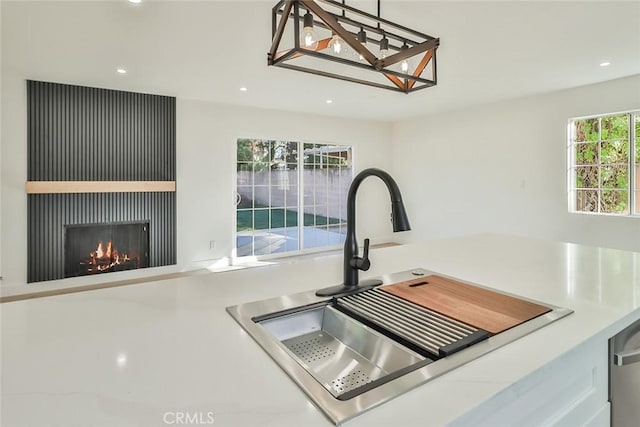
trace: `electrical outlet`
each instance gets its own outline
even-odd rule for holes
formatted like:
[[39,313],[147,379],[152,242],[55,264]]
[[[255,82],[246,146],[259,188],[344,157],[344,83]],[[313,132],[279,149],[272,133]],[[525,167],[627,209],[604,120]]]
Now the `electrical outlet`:
[[210,240],[209,243],[209,249],[211,250],[216,248],[216,241],[214,240]]

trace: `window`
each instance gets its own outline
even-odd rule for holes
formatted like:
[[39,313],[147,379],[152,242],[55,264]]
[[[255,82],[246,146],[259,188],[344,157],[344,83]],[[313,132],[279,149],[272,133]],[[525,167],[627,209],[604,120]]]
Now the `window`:
[[569,123],[569,206],[571,211],[601,214],[624,215],[640,215],[640,111],[573,119]]
[[299,251],[340,245],[344,242],[346,231],[346,197],[352,178],[352,150],[350,146],[255,139],[237,139],[236,225],[236,256],[265,255]]

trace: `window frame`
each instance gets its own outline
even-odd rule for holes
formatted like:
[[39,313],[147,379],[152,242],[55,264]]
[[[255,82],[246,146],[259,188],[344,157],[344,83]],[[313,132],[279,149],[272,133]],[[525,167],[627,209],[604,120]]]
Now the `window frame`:
[[[303,248],[304,244],[304,207],[308,205],[303,204],[304,198],[304,156],[300,159],[300,153],[304,153],[304,144],[314,144],[349,148],[351,152],[351,181],[355,175],[356,161],[356,147],[352,144],[337,142],[330,142],[312,141],[304,139],[290,138],[283,138],[238,136],[235,140],[235,147],[233,151],[233,184],[232,197],[234,201],[232,228],[232,234],[233,246],[231,256],[232,262],[241,263],[248,262],[300,256],[311,254],[338,250],[343,248],[344,243],[333,245],[320,246],[308,248]],[[297,224],[298,234],[298,249],[296,250],[264,254],[237,255],[237,240],[238,234],[237,225],[238,177],[238,172],[237,168],[238,162],[238,141],[243,139],[280,142],[295,142],[298,146],[298,158],[297,162],[298,176],[297,204],[298,218]],[[344,222],[346,228],[346,211]]]
[[[640,162],[636,163],[636,156],[640,155],[637,151],[636,140],[640,140],[640,135],[636,133],[635,118],[640,118],[640,109],[622,111],[569,118],[567,122],[567,180],[566,184],[568,207],[568,212],[572,214],[594,215],[606,217],[627,218],[640,218],[640,207],[636,209],[640,200],[640,174],[636,177],[636,165],[640,166]],[[628,213],[601,212],[600,195],[598,199],[598,212],[578,210],[576,205],[577,199],[577,192],[580,188],[576,187],[576,168],[586,165],[576,165],[576,143],[588,143],[588,141],[573,141],[573,123],[582,120],[595,119],[599,120],[597,145],[598,143],[598,163],[592,166],[599,168],[598,186],[595,190],[600,191],[608,189],[603,186],[601,172],[603,166],[607,167],[607,164],[603,164],[600,155],[602,142],[610,140],[602,140],[602,118],[625,115],[629,117],[628,134],[628,160],[627,164],[628,170],[628,184],[627,193]]]

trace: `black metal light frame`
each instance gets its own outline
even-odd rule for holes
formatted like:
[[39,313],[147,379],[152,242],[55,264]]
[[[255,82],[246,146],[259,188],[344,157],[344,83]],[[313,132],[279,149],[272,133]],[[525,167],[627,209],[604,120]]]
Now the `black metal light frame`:
[[[276,66],[365,85],[406,93],[411,93],[437,84],[436,52],[439,45],[439,38],[413,30],[380,17],[380,4],[378,0],[378,16],[373,15],[333,0],[281,0],[272,8],[272,44],[268,56],[268,65]],[[300,46],[300,32],[304,14],[301,10],[313,14],[315,26],[326,29],[337,35],[366,61],[360,62],[342,57],[330,55],[322,52],[328,45],[329,39],[322,39],[315,50],[304,48]],[[308,56],[374,72],[371,80],[349,76],[295,64],[295,60],[303,56]],[[347,30],[344,25],[367,30],[367,42],[379,44],[381,39],[386,37],[389,41],[389,50],[396,52],[384,58],[380,58],[358,40],[358,33]],[[406,59],[419,56],[420,60],[415,69],[406,73],[387,68]],[[293,46],[289,48],[280,48],[287,27],[293,29]],[[431,67],[432,80],[422,77],[423,72]],[[328,11],[321,7],[320,2],[327,5],[340,13]],[[383,83],[372,80],[380,74],[384,76]],[[371,23],[359,22],[356,18],[362,18]]]

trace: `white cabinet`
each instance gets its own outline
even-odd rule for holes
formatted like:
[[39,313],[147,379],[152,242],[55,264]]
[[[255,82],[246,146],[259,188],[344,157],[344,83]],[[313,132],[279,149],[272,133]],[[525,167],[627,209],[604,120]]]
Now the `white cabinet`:
[[565,427],[578,426],[605,427],[610,425],[610,411],[608,399],[608,340],[594,338],[570,351],[511,385],[475,408],[467,412],[449,425],[459,427],[465,426],[474,427],[483,426],[500,427],[557,426]]

